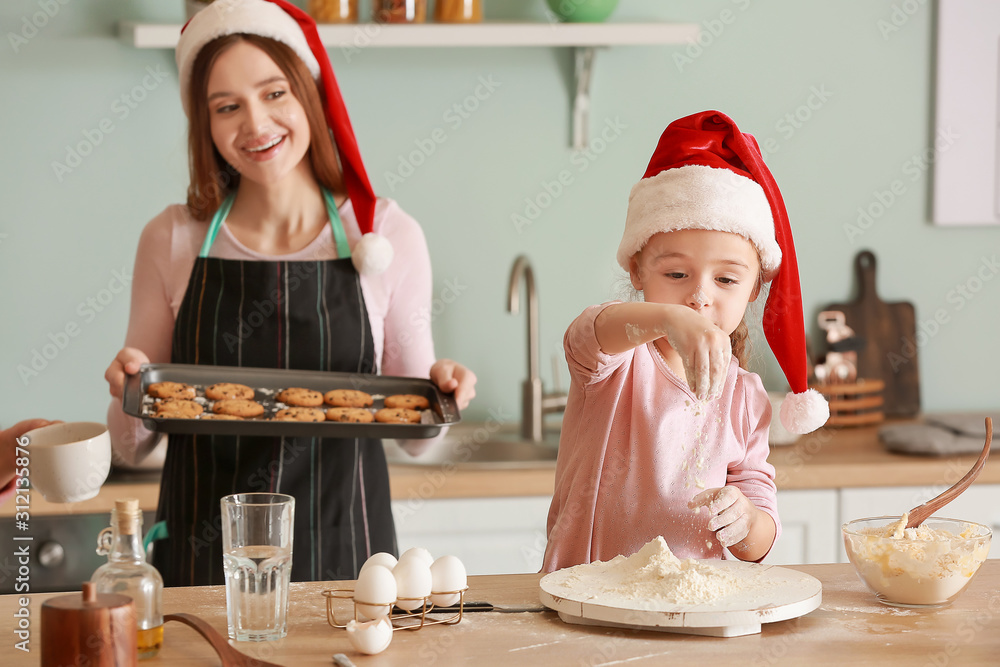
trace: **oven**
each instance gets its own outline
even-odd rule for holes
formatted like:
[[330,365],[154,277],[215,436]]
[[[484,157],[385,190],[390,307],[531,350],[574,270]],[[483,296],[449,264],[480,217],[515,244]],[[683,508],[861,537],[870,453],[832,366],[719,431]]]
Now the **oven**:
[[[79,591],[83,582],[88,581],[95,570],[107,561],[107,557],[96,553],[97,537],[102,530],[110,526],[110,510],[102,513],[29,516],[29,531],[18,530],[14,517],[0,517],[0,594]],[[159,482],[160,470],[136,472],[113,469],[104,486],[121,482]],[[155,511],[143,512],[143,530],[148,531],[155,521]]]

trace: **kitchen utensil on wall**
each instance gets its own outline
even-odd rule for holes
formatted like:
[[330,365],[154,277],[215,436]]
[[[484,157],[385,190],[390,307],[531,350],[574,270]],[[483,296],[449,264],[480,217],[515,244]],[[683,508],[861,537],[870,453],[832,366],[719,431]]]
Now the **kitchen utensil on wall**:
[[42,667],[60,667],[66,665],[86,665],[90,667],[134,667],[137,663],[137,635],[134,604],[130,596],[115,594],[98,594],[95,584],[86,581],[82,588],[82,594],[71,594],[54,597],[43,602],[41,612],[41,643],[40,663]]
[[908,302],[884,302],[876,292],[876,257],[870,250],[857,253],[855,263],[858,285],[857,297],[853,302],[828,305],[826,309],[844,312],[846,325],[865,341],[865,345],[857,351],[857,377],[883,382],[884,414],[894,416],[912,416],[920,411],[920,399],[915,314],[914,306]]

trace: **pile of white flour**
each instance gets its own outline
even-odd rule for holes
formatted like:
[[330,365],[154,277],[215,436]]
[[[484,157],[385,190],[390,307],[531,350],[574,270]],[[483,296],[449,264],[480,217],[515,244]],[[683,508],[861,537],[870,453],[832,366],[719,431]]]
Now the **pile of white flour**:
[[657,537],[631,556],[618,556],[608,561],[600,561],[568,568],[560,572],[559,585],[603,602],[624,601],[632,603],[646,601],[657,607],[663,604],[707,604],[721,600],[735,593],[743,593],[763,584],[754,575],[692,559],[679,559],[671,552],[663,537]]

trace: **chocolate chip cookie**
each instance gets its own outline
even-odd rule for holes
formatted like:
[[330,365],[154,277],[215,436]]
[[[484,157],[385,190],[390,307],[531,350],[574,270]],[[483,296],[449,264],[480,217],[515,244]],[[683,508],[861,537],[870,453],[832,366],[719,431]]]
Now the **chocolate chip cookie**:
[[317,407],[323,405],[324,398],[322,393],[311,389],[293,387],[284,389],[276,396],[276,400],[289,406],[302,407]]
[[357,423],[371,423],[374,417],[371,411],[364,408],[342,407],[333,407],[326,410],[326,418],[330,421]]
[[335,389],[327,392],[324,396],[324,401],[329,405],[336,407],[353,407],[357,408],[370,407],[373,403],[373,399],[371,395],[358,390],[344,389]]

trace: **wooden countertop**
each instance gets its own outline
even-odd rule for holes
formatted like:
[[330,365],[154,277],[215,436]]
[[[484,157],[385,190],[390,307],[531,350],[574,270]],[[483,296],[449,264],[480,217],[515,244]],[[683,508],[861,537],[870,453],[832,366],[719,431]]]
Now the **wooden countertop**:
[[[894,665],[995,664],[1000,651],[1000,559],[987,561],[968,589],[951,607],[933,610],[899,609],[879,604],[847,563],[791,567],[819,578],[823,586],[823,605],[802,618],[764,625],[760,634],[729,638],[714,638],[653,631],[637,631],[565,624],[551,611],[511,613],[487,612],[466,613],[460,624],[431,626],[418,631],[397,631],[387,651],[374,657],[354,652],[343,630],[330,627],[326,621],[323,588],[352,587],[354,582],[293,583],[290,598],[290,634],[281,641],[259,643],[233,642],[237,649],[253,657],[284,665],[330,667],[332,654],[345,653],[358,666],[482,664],[554,665],[575,664],[601,665],[636,664],[754,665],[861,664]],[[499,607],[543,609],[538,601],[538,574],[471,576],[467,600],[486,600]],[[164,646],[157,658],[141,663],[215,667],[219,662],[209,645],[190,628],[172,621],[166,624]],[[201,617],[225,635],[226,629],[225,596],[223,587],[165,589],[163,597],[165,613],[186,612]],[[30,655],[8,649],[5,665],[37,665],[41,641],[54,641],[41,635],[40,604],[52,594],[30,596]],[[0,633],[13,645],[14,617],[19,595],[0,596]]]
[[[979,453],[959,456],[940,457],[897,454],[886,450],[878,439],[879,426],[833,429],[825,428],[800,437],[795,444],[787,446],[772,446],[769,461],[776,467],[776,482],[779,490],[833,488],[952,485],[965,475],[976,461]],[[1000,483],[1000,457],[990,457],[975,483],[979,484]]]
[[[950,485],[962,477],[977,459],[975,454],[950,457],[933,457],[896,454],[885,450],[878,440],[878,426],[853,428],[825,429],[803,436],[794,445],[773,446],[769,459],[776,468],[778,490],[871,487]],[[533,496],[551,496],[554,486],[554,463],[510,469],[475,469],[452,465],[432,466],[390,465],[391,496],[396,500]],[[155,475],[147,475],[117,483],[106,483],[96,498],[76,504],[47,503],[39,494],[32,494],[31,515],[78,514],[110,511],[116,498],[128,496],[139,498],[143,509],[155,509],[158,496],[158,482]],[[1000,483],[1000,457],[992,457],[986,464],[976,484]],[[13,517],[14,503],[9,501],[0,507],[0,517]]]

